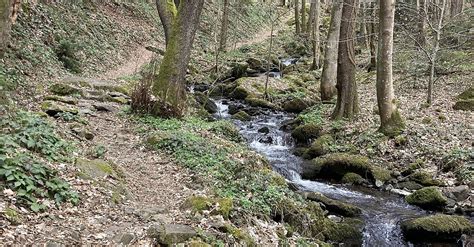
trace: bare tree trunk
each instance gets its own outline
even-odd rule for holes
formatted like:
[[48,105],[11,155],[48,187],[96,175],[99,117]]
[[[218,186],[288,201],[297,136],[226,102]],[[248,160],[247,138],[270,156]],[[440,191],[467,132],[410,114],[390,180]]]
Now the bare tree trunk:
[[166,46],[168,44],[171,31],[172,23],[173,18],[177,11],[176,5],[171,1],[165,0],[167,1],[161,0],[156,0],[157,9],[159,14],[160,19],[164,30]]
[[447,0],[441,0],[441,5],[436,7],[439,7],[439,13],[438,22],[436,27],[434,31],[435,31],[436,35],[435,34],[434,46],[431,54],[430,67],[430,75],[428,83],[427,102],[430,106],[432,102],[432,95],[433,85],[435,78],[435,68],[436,64],[437,54],[439,50],[439,46],[443,24],[443,23]]
[[356,65],[355,61],[354,38],[354,30],[357,8],[357,0],[344,0],[343,4],[341,25],[340,30],[340,38],[338,50],[337,85],[336,83],[337,93],[337,99],[336,106],[332,115],[332,119],[340,119],[344,118],[351,119],[359,112],[357,86],[355,79],[355,69]]
[[307,24],[306,30],[312,30],[312,28],[314,21],[315,14],[316,8],[315,9],[316,3],[316,1],[320,1],[318,0],[311,0],[310,7],[309,16]]
[[314,28],[307,30],[311,30],[312,34],[313,48],[313,60],[311,68],[313,70],[319,69],[320,67],[320,36],[319,23],[320,17],[319,19],[320,11],[320,4],[319,0],[315,0],[315,4],[314,23]]
[[20,0],[0,0],[0,54],[0,58],[3,57],[10,39],[11,25],[15,22],[17,14],[20,4]]
[[229,9],[229,0],[222,0],[224,1],[223,8],[223,13],[221,25],[220,40],[219,51],[225,51],[226,49],[227,38],[228,28],[229,19],[228,15]]
[[302,33],[306,33],[307,32],[305,24],[306,24],[306,0],[302,0],[301,13],[301,31]]
[[392,72],[393,44],[394,19],[395,11],[395,0],[387,0],[383,1],[380,1],[379,20],[379,34],[378,51],[377,74],[376,86],[377,92],[377,100],[381,124],[379,130],[381,132],[388,136],[395,136],[400,134],[405,127],[404,122],[397,108],[394,94]]
[[183,115],[186,105],[185,78],[186,71],[195,34],[199,24],[199,21],[203,6],[205,0],[197,0],[193,1],[182,1],[177,5],[169,0],[166,7],[169,8],[166,12],[172,14],[171,20],[166,23],[171,23],[171,28],[169,32],[167,47],[157,76],[154,81],[153,88],[153,93],[157,98],[159,102],[155,105],[153,113],[166,117],[173,116],[179,117]]
[[268,99],[268,87],[269,77],[272,61],[271,63],[271,58],[273,42],[274,22],[274,21],[272,18],[273,11],[272,10],[272,4],[273,0],[271,0],[270,3],[270,12],[271,24],[270,41],[269,48],[267,54],[267,68],[265,81],[264,94],[264,98],[267,99]]
[[321,80],[321,100],[326,101],[331,100],[334,96],[336,92],[337,66],[338,49],[341,18],[343,4],[342,0],[335,0],[332,9],[330,25],[328,33],[325,51],[323,68]]
[[426,7],[427,7],[426,0],[417,0],[418,16],[418,21],[417,25],[418,29],[418,33],[416,41],[417,43],[416,45],[421,47],[425,47],[426,43],[426,27],[427,15],[427,11]]
[[295,0],[294,2],[295,4],[294,9],[295,7],[295,17],[296,33],[298,35],[300,35],[301,31],[300,23],[299,6],[299,0]]
[[369,26],[370,33],[369,36],[370,57],[368,69],[369,72],[376,68],[376,47],[375,43],[376,41],[376,37],[375,12],[376,6],[374,2],[370,3],[371,13],[372,19]]

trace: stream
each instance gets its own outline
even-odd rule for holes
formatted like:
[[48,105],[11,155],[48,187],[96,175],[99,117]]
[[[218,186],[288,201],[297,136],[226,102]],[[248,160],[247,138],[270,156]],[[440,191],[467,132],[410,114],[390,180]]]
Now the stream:
[[[234,122],[240,129],[240,133],[245,137],[251,148],[267,157],[274,169],[288,180],[297,185],[301,191],[319,192],[330,198],[349,203],[362,209],[362,217],[365,222],[365,226],[363,230],[363,246],[371,247],[376,246],[432,246],[431,244],[415,245],[404,240],[400,227],[400,222],[406,219],[426,215],[426,212],[416,207],[408,205],[400,196],[385,192],[381,192],[374,189],[363,188],[338,184],[332,184],[326,181],[315,181],[305,180],[300,177],[299,172],[304,161],[302,158],[295,156],[292,152],[294,144],[291,134],[280,129],[285,120],[293,119],[292,115],[282,112],[267,110],[261,114],[253,117],[250,122],[244,122],[236,120]],[[216,115],[220,118],[229,119],[228,105],[232,101],[224,100],[215,100],[219,110]],[[267,126],[269,133],[261,133],[257,130]],[[457,246],[455,245],[441,245],[444,246]]]

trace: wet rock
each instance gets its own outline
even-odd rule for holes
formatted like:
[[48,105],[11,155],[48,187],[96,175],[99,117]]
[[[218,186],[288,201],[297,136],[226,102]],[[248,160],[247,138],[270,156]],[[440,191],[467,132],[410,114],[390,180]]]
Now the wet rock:
[[240,111],[238,112],[234,114],[233,114],[231,118],[236,119],[242,121],[247,121],[251,120],[251,116],[245,112],[244,111]]
[[218,108],[216,104],[205,94],[200,92],[196,92],[194,95],[197,102],[208,112],[212,114],[216,113],[218,110]]
[[443,190],[444,194],[449,198],[453,199],[457,201],[463,201],[467,199],[468,198],[470,194],[470,190],[469,186],[465,185],[455,186],[457,187],[444,188]]
[[320,193],[314,192],[305,192],[307,193],[303,193],[303,196],[307,198],[309,200],[321,203],[325,205],[326,210],[339,215],[347,217],[353,217],[357,216],[361,214],[361,209],[355,206],[346,203],[331,199],[325,196]]
[[74,115],[75,115],[79,114],[77,108],[54,101],[48,100],[42,103],[41,106],[42,111],[43,111],[50,116],[55,117],[57,117],[58,112],[59,113],[70,113]]
[[270,136],[264,136],[260,138],[257,140],[261,143],[270,144],[273,142],[273,138]]
[[116,110],[115,107],[112,106],[107,104],[101,103],[96,103],[92,105],[97,111],[112,112]]
[[245,106],[241,104],[230,104],[228,108],[228,113],[232,115],[240,111],[245,108]]
[[338,216],[334,215],[328,215],[327,217],[332,221],[338,223],[342,222],[342,218]]
[[326,134],[319,137],[315,140],[313,142],[305,154],[304,158],[310,159],[318,157],[323,155],[329,152],[329,147],[334,140],[331,135],[327,134]]
[[74,87],[70,85],[61,83],[55,83],[49,87],[49,91],[54,94],[62,96],[73,95],[78,95],[82,96],[84,93],[82,89]]
[[301,112],[312,105],[307,102],[307,101],[300,98],[293,98],[286,100],[283,104],[283,109],[288,112],[296,113],[300,113]]
[[439,209],[447,205],[447,199],[441,192],[437,187],[426,187],[416,191],[410,195],[406,197],[406,200],[409,204],[418,206],[427,209]]
[[156,240],[159,244],[171,245],[175,244],[182,243],[193,237],[197,235],[196,231],[191,227],[186,225],[174,224],[167,224],[163,225],[155,225],[148,228],[147,232],[147,236]]
[[263,133],[268,134],[270,131],[268,127],[263,127],[258,130],[259,133]]
[[403,222],[401,226],[403,233],[408,240],[415,241],[426,242],[447,241],[452,243],[456,243],[460,239],[463,234],[471,235],[474,228],[472,223],[464,217],[439,214],[437,215],[423,217]]
[[270,102],[266,100],[258,98],[248,97],[245,100],[248,104],[254,107],[258,107],[272,109],[276,109],[277,107],[277,106]]
[[297,127],[293,130],[291,134],[292,136],[297,142],[302,143],[306,143],[311,139],[313,139],[319,137],[323,128],[319,125],[310,123],[311,124],[307,124],[301,125]]
[[363,177],[356,173],[348,172],[350,173],[347,173],[342,177],[341,182],[348,184],[354,184],[358,185],[363,184],[365,183],[365,179]]
[[391,192],[398,195],[406,197],[407,196],[411,194],[411,192],[405,190],[397,189],[391,189],[390,192]]

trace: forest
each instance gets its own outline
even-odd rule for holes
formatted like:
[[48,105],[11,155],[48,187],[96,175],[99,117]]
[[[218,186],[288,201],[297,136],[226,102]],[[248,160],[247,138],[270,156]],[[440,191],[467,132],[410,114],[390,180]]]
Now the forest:
[[256,246],[473,247],[474,241],[474,8],[471,0],[64,0],[0,0],[0,246]]

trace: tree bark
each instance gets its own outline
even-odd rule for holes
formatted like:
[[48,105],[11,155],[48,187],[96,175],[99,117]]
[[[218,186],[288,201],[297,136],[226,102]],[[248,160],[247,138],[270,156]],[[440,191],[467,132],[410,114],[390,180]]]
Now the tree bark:
[[443,24],[446,5],[447,0],[441,0],[441,4],[439,7],[439,16],[437,25],[434,31],[435,33],[435,38],[433,48],[431,55],[430,66],[430,75],[428,83],[427,102],[430,106],[432,103],[432,94],[433,86],[435,78],[435,70],[437,55],[438,54],[441,37],[441,35]]
[[427,18],[426,13],[427,15],[426,2],[428,0],[417,0],[418,16],[418,21],[417,26],[418,30],[416,42],[418,43],[416,45],[421,47],[422,48],[426,46],[426,24]]
[[0,24],[0,58],[3,57],[10,39],[10,35],[11,27],[15,20],[17,15],[17,11],[19,7],[20,3],[18,0],[0,0],[0,13],[1,17]]
[[219,51],[220,51],[224,52],[226,49],[227,38],[228,28],[229,19],[228,15],[229,9],[229,0],[224,0],[223,13],[221,25],[220,40],[219,47]]
[[328,32],[326,45],[325,49],[324,62],[321,80],[321,100],[326,101],[331,100],[334,96],[336,92],[337,68],[337,58],[338,54],[339,38],[341,19],[342,10],[343,4],[342,0],[335,0],[333,5],[329,30]]
[[351,119],[358,113],[359,109],[358,103],[357,86],[355,79],[355,67],[354,30],[357,8],[357,0],[344,0],[344,3],[342,11],[342,18],[340,30],[340,38],[338,50],[337,85],[336,83],[337,93],[337,99],[336,106],[332,115],[332,119],[343,119],[341,118]]
[[177,6],[174,2],[173,0],[156,0],[157,9],[159,14],[160,21],[161,21],[164,31],[166,46],[169,42],[169,40],[171,33],[172,23],[173,19],[177,14]]
[[381,123],[379,130],[381,132],[388,136],[395,136],[400,134],[405,127],[404,122],[397,108],[394,94],[392,72],[393,44],[394,21],[395,9],[395,0],[386,0],[380,1],[379,18],[379,34],[378,51],[377,74],[376,86],[378,107]]
[[181,1],[178,6],[173,2],[168,0],[169,13],[173,13],[173,17],[171,21],[171,28],[169,32],[167,47],[157,76],[154,81],[153,89],[153,93],[158,100],[157,104],[155,105],[153,113],[159,115],[167,117],[178,117],[182,116],[186,107],[185,76],[187,67],[190,57],[191,50],[195,34],[199,24],[199,21],[203,6],[205,0]]
[[314,28],[310,29],[307,30],[311,30],[312,34],[313,50],[313,60],[311,68],[313,70],[319,69],[320,67],[320,34],[319,25],[320,17],[319,19],[320,11],[320,1],[318,0],[312,0],[315,2],[314,11]]
[[310,6],[309,15],[308,21],[306,25],[307,25],[306,30],[312,30],[313,25],[314,21],[315,14],[316,8],[315,9],[316,3],[316,1],[320,1],[318,0],[311,0]]
[[301,31],[300,23],[299,6],[299,0],[295,0],[295,7],[294,5],[295,11],[295,17],[296,33],[298,35],[300,35]]
[[302,0],[301,13],[301,31],[302,33],[306,33],[307,32],[305,24],[306,24],[306,0]]
[[370,29],[369,36],[370,58],[369,61],[368,70],[369,72],[376,68],[376,44],[375,46],[376,41],[376,37],[375,12],[376,7],[375,3],[370,3],[371,12],[372,20],[369,25],[369,31]]

